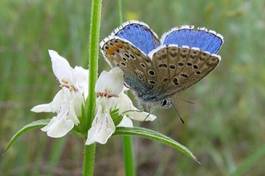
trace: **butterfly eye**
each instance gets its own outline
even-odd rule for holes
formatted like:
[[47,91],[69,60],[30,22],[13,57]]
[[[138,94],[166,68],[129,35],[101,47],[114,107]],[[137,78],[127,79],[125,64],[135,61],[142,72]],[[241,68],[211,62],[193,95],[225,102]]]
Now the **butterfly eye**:
[[162,107],[165,108],[169,108],[171,105],[171,101],[167,100],[169,99],[165,99],[160,102]]
[[167,100],[165,99],[164,101],[163,99],[161,105],[163,106],[167,105]]

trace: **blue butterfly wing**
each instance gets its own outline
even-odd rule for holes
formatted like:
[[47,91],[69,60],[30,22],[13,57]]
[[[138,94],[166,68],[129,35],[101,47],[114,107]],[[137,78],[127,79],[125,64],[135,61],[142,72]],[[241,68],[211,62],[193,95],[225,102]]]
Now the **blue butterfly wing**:
[[135,46],[146,54],[147,54],[152,50],[159,46],[160,44],[156,34],[149,28],[149,26],[143,23],[134,21],[130,21],[132,22],[127,22],[122,25],[114,31],[114,35],[127,40],[133,44]]
[[208,52],[212,54],[217,54],[221,47],[223,43],[223,37],[219,34],[215,33],[217,32],[206,30],[208,29],[202,28],[195,29],[192,27],[182,27],[180,28],[175,28],[163,35],[162,40],[162,44],[168,45],[169,44],[174,44],[180,46],[187,45],[185,46],[199,48],[200,50]]

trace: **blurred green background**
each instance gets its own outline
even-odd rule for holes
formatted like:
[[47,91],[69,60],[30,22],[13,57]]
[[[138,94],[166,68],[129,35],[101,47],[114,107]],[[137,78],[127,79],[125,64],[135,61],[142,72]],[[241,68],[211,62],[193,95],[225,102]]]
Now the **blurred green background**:
[[[123,7],[124,19],[135,19],[148,23],[159,36],[173,27],[185,24],[193,24],[197,26],[204,26],[223,34],[225,42],[220,54],[222,58],[221,64],[207,77],[191,88],[178,95],[176,100],[178,108],[185,120],[184,125],[179,122],[174,111],[157,109],[155,112],[159,117],[154,123],[142,123],[138,125],[154,129],[166,134],[187,146],[198,157],[202,164],[198,165],[191,160],[169,148],[153,142],[134,137],[137,162],[137,175],[144,176],[162,176],[166,175],[183,176],[226,176],[230,175],[259,176],[265,176],[265,107],[265,0],[244,0],[196,0],[192,1],[182,0],[123,0]],[[29,111],[34,105],[50,101],[58,89],[58,84],[52,72],[51,65],[47,50],[54,49],[67,58],[72,65],[82,65],[82,57],[87,57],[87,49],[90,13],[90,0],[0,0],[0,88],[0,148],[4,146],[15,131],[24,125],[34,120],[52,116],[52,114],[35,114]],[[0,160],[0,175],[7,176],[36,176],[40,175],[71,176],[77,176],[81,175],[83,141],[71,135],[59,140],[47,138],[45,133],[36,130],[20,138],[16,143]],[[123,176],[123,167],[121,141],[119,137],[114,137],[105,145],[98,145],[97,150],[95,175],[118,176]],[[118,4],[117,0],[103,0],[101,39],[107,36],[113,29],[119,25]],[[109,68],[100,54],[100,70]],[[187,104],[183,99],[193,100],[194,104]]]

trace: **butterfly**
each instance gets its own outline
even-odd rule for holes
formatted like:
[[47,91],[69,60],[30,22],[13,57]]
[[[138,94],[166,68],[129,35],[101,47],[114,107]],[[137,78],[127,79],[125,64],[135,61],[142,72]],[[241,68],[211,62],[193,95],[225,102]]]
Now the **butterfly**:
[[174,28],[163,34],[160,40],[148,25],[142,22],[134,21],[129,21],[124,23],[113,31],[107,38],[103,39],[100,43],[101,52],[108,63],[113,67],[117,66],[121,68],[124,74],[125,84],[136,93],[139,98],[145,102],[154,103],[159,103],[163,106],[167,106],[171,104],[170,98],[177,93],[190,87],[203,78],[217,66],[221,59],[221,57],[217,54],[223,43],[223,37],[214,31],[203,28],[196,28],[193,26],[182,26],[178,28]]

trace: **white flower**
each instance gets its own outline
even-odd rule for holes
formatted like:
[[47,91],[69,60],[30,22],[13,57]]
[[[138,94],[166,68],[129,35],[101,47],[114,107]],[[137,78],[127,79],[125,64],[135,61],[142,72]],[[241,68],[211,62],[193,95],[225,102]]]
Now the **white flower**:
[[116,128],[114,123],[111,117],[110,112],[115,109],[119,109],[119,113],[124,116],[118,126],[131,127],[133,126],[131,119],[141,121],[152,121],[156,119],[156,116],[153,115],[146,112],[139,111],[136,107],[134,107],[132,102],[128,96],[124,92],[124,85],[123,72],[117,66],[108,72],[104,71],[101,73],[97,81],[96,86],[97,99],[96,108],[96,115],[92,123],[91,127],[88,131],[86,146],[96,142],[103,144],[105,144],[110,136],[114,133]]
[[88,70],[82,68],[77,66],[73,68],[69,65],[68,61],[56,52],[49,49],[49,54],[51,58],[53,71],[60,84],[61,88],[50,103],[38,105],[33,107],[30,111],[37,112],[51,112],[56,113],[56,117],[55,115],[46,126],[41,129],[42,131],[47,132],[47,135],[51,137],[58,138],[63,136],[69,132],[74,126],[79,124],[78,118],[81,114],[81,108],[84,103],[88,93]]

